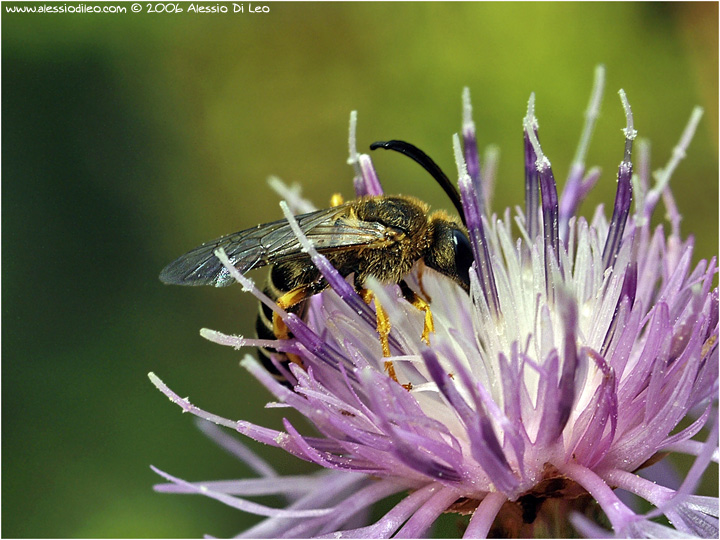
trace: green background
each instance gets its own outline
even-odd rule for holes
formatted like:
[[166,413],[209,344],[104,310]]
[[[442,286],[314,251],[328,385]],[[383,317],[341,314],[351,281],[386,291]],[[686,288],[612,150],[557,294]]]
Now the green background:
[[[604,175],[583,210],[587,215],[599,201],[612,205],[616,168],[622,156],[624,118],[616,91],[626,89],[640,134],[652,141],[653,169],[665,164],[695,104],[705,107],[705,117],[672,182],[683,219],[683,232],[697,234],[696,260],[717,254],[718,194],[718,8],[716,3],[560,3],[458,4],[272,3],[268,14],[232,14],[179,14],[14,14],[4,2],[2,17],[2,451],[3,537],[232,536],[255,519],[201,497],[154,494],[150,463],[189,480],[239,478],[249,471],[199,433],[191,420],[152,387],[145,374],[152,370],[181,395],[219,415],[280,427],[280,413],[262,408],[269,395],[237,365],[243,353],[205,342],[197,333],[200,327],[251,335],[256,303],[238,287],[220,290],[164,287],[156,276],[168,261],[205,240],[280,217],[277,198],[264,181],[271,174],[303,185],[306,194],[322,207],[336,190],[351,197],[352,170],[346,165],[348,112],[359,110],[358,144],[361,149],[378,139],[402,138],[419,145],[452,174],[451,135],[460,129],[462,87],[471,87],[480,146],[496,143],[501,151],[494,209],[522,203],[522,122],[529,93],[535,91],[543,145],[559,181],[565,179],[581,128],[596,64],[607,65],[606,94],[587,164],[603,166]],[[387,192],[412,193],[438,206],[448,206],[439,188],[410,161],[387,153],[374,157]],[[264,446],[259,450],[283,472],[308,471],[308,467]],[[458,534],[450,518],[445,534]]]

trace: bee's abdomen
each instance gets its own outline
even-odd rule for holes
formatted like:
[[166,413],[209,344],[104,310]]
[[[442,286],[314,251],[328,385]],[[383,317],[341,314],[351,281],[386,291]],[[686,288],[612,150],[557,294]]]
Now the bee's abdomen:
[[[276,338],[273,328],[273,311],[267,306],[260,302],[259,305],[258,315],[256,321],[256,334],[258,338],[272,340]],[[275,352],[275,349],[268,349],[272,352]],[[268,294],[267,288],[264,293]],[[276,298],[272,299],[276,301]]]

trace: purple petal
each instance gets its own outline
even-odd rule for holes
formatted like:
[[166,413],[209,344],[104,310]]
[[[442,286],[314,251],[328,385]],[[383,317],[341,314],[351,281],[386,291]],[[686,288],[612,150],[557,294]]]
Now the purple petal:
[[465,532],[462,538],[486,538],[496,516],[507,499],[502,493],[494,492],[490,492],[482,500],[472,516]]
[[458,138],[456,134],[453,139],[456,162],[459,176],[459,188],[465,217],[476,267],[477,275],[487,302],[493,314],[497,317],[500,312],[499,304],[487,239],[485,235],[482,214],[482,207],[479,199],[480,195],[474,188],[470,177],[467,172]]
[[558,289],[557,303],[556,308],[560,310],[563,327],[563,358],[561,374],[558,390],[558,407],[559,413],[556,426],[554,428],[555,437],[559,436],[568,421],[575,398],[575,380],[578,363],[576,346],[577,320],[577,307],[575,301],[568,292],[562,289]]
[[463,124],[462,128],[464,157],[467,165],[467,170],[474,186],[474,190],[478,195],[477,199],[481,213],[485,214],[485,201],[484,201],[479,158],[476,136],[475,125],[472,119],[472,108],[469,89],[466,87],[463,92]]
[[152,470],[161,476],[174,483],[186,489],[190,492],[201,494],[217,500],[229,506],[252,514],[288,518],[302,518],[326,515],[332,512],[333,508],[306,510],[289,510],[272,508],[245,500],[237,497],[233,497],[220,492],[215,491],[202,484],[193,484],[172,476],[152,466]]
[[394,538],[422,538],[431,526],[434,521],[458,499],[460,495],[455,491],[449,488],[443,488],[437,492],[417,510],[397,533]]
[[636,133],[633,127],[633,120],[629,105],[624,97],[624,92],[620,90],[621,96],[625,109],[627,120],[627,126],[625,130],[626,140],[624,157],[619,167],[618,174],[618,184],[613,212],[603,253],[603,265],[606,269],[613,264],[619,251],[632,200],[632,187],[631,183],[632,173],[632,164],[631,159],[632,143]]
[[591,470],[580,465],[569,463],[565,463],[558,467],[561,473],[573,480],[585,488],[598,503],[607,516],[616,532],[624,530],[628,525],[636,521],[636,514],[621,502],[611,488],[595,473]]
[[262,458],[238,440],[222,430],[213,423],[199,419],[196,423],[197,427],[208,437],[221,447],[244,463],[261,476],[273,478],[279,476],[273,467]]
[[442,487],[439,484],[433,483],[425,486],[413,492],[403,499],[391,510],[376,523],[366,527],[351,530],[339,531],[323,535],[319,535],[318,538],[360,538],[364,539],[385,538],[391,538],[406,520],[432,496]]
[[[617,424],[618,407],[614,372],[604,359],[592,351],[586,350],[586,354],[593,359],[603,374],[603,378],[587,406],[574,423],[571,438],[566,445],[568,460],[574,457],[578,462],[587,467],[594,467],[604,455],[614,438]],[[604,436],[608,421],[610,421],[610,428],[608,434]]]
[[[361,489],[368,481],[367,477],[346,472],[340,473],[328,473],[324,471],[317,475],[321,478],[323,489],[313,490],[290,505],[286,510],[301,510],[320,506],[324,507],[334,504],[346,493],[351,493],[357,489]],[[281,538],[287,530],[296,524],[296,520],[277,517],[270,517],[240,534],[237,538]]]
[[539,224],[538,213],[540,206],[540,201],[538,177],[538,171],[535,165],[537,159],[537,155],[528,135],[528,129],[532,129],[537,137],[537,122],[534,115],[534,94],[531,94],[528,104],[528,111],[524,121],[525,128],[524,133],[525,181],[525,228],[532,244],[535,240],[535,236],[539,233]]
[[371,483],[349,494],[347,498],[337,504],[330,518],[324,516],[304,521],[287,530],[283,536],[287,538],[305,538],[311,535],[316,536],[339,530],[344,525],[357,513],[385,498],[399,492],[403,491],[407,488],[394,479],[387,479]]

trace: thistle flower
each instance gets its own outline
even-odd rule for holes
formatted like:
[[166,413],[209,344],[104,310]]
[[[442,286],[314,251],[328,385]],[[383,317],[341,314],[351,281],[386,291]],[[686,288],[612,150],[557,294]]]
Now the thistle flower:
[[[532,95],[524,122],[526,203],[524,211],[489,214],[493,160],[481,171],[469,95],[465,90],[462,138],[455,136],[454,147],[463,209],[474,257],[469,295],[451,280],[417,264],[407,282],[428,299],[436,328],[428,346],[420,338],[424,315],[405,300],[395,285],[366,284],[390,317],[390,358],[385,358],[376,331],[376,313],[301,232],[292,213],[309,207],[295,192],[282,188],[289,202],[281,206],[299,241],[331,288],[311,298],[304,319],[282,310],[233,267],[222,251],[216,252],[232,277],[282,318],[294,337],[282,342],[248,339],[203,329],[203,337],[232,347],[269,346],[301,357],[304,369],[292,363],[284,372],[293,389],[279,382],[248,354],[240,363],[278,399],[273,405],[298,410],[314,428],[303,433],[286,419],[282,431],[212,415],[180,398],[151,373],[152,382],[182,409],[319,466],[322,470],[313,475],[281,477],[263,460],[213,426],[203,429],[252,467],[261,477],[234,481],[190,483],[153,469],[170,482],[156,487],[158,491],[203,494],[242,510],[267,517],[239,537],[284,537],[379,538],[424,536],[443,512],[470,515],[464,537],[551,535],[568,536],[574,527],[586,536],[718,536],[718,498],[692,495],[709,462],[717,459],[717,422],[704,442],[694,439],[712,416],[718,380],[718,289],[712,287],[717,258],[690,267],[694,240],[680,238],[680,219],[668,182],[691,139],[702,112],[696,109],[667,166],[650,179],[648,143],[639,143],[633,158],[634,121],[627,98],[619,91],[627,120],[613,212],[609,221],[600,206],[589,222],[575,214],[579,204],[600,177],[598,169],[585,170],[584,159],[601,100],[604,72],[598,68],[583,135],[570,173],[560,198],[549,159],[540,145]],[[649,481],[637,472],[671,452],[697,456],[678,490]],[[350,158],[357,196],[383,193],[369,156],[355,151],[355,114],[351,116]],[[367,514],[373,504],[394,494],[405,495],[385,516],[368,525]],[[650,502],[656,509],[645,514],[634,511],[617,496],[624,491]],[[670,235],[660,226],[651,230],[650,219],[661,197],[669,215]],[[286,495],[287,508],[272,508],[246,500],[247,495]],[[391,360],[397,381],[383,368]],[[670,525],[652,520],[664,513]]]

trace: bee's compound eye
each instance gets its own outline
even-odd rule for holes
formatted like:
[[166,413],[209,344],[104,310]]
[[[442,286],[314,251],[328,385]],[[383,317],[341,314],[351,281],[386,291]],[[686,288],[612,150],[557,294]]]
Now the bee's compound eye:
[[470,243],[468,237],[461,231],[456,229],[452,232],[455,251],[455,264],[458,278],[469,288],[469,271],[474,259]]

